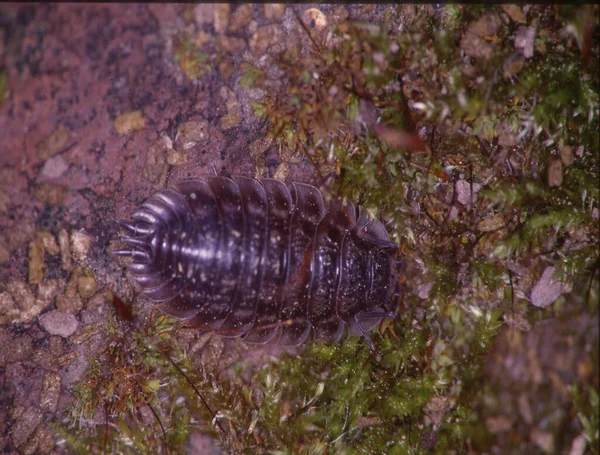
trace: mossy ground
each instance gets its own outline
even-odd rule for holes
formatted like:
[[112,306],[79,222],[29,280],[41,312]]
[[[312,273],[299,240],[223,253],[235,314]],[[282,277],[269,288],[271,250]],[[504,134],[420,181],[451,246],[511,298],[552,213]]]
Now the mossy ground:
[[[383,24],[361,24],[343,20],[326,27],[303,21],[286,50],[273,56],[269,69],[247,64],[241,84],[265,89],[267,96],[254,103],[254,111],[266,121],[266,131],[282,149],[299,151],[324,176],[335,175],[329,193],[350,198],[385,220],[403,263],[403,293],[396,320],[385,323],[373,337],[379,353],[373,354],[363,340],[351,339],[336,346],[308,345],[296,355],[289,354],[249,372],[241,364],[225,373],[191,361],[178,337],[173,321],[153,315],[141,329],[108,328],[107,358],[93,368],[78,390],[72,416],[91,415],[104,407],[110,426],[73,421],[89,429],[90,437],[70,442],[80,448],[122,453],[181,452],[188,433],[198,428],[215,436],[224,450],[233,453],[479,453],[493,450],[567,452],[580,436],[588,453],[598,453],[598,329],[570,339],[583,354],[575,359],[581,374],[559,379],[569,393],[559,402],[566,410],[559,420],[546,419],[557,393],[551,371],[542,369],[536,389],[512,381],[514,396],[533,390],[539,395],[529,397],[533,417],[514,430],[500,399],[507,390],[489,367],[491,346],[502,357],[503,348],[494,342],[510,339],[512,352],[525,354],[523,339],[545,321],[557,321],[553,339],[561,341],[560,325],[583,315],[589,321],[598,319],[599,140],[598,131],[598,6],[477,7],[452,5],[440,6],[392,6]],[[542,308],[532,305],[531,291],[548,265],[554,267],[554,279],[565,284],[555,302]],[[183,45],[181,61],[194,61],[194,50]]]

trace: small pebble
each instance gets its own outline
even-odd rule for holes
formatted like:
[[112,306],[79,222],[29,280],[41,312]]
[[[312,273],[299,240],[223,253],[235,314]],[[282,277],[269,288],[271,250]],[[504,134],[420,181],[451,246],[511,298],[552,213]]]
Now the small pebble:
[[40,316],[39,319],[41,325],[50,335],[58,335],[65,338],[75,333],[78,327],[78,322],[74,315],[69,313],[65,313],[57,310],[53,310]]
[[537,307],[544,308],[548,306],[557,300],[561,293],[562,287],[562,283],[553,281],[552,278],[555,268],[553,267],[547,267],[544,271],[541,278],[538,281],[533,287],[530,296],[532,304]]

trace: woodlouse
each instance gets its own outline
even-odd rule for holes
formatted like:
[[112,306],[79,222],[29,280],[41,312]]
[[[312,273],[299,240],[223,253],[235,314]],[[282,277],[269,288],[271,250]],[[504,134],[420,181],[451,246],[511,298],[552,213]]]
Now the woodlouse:
[[346,332],[351,335],[362,334],[374,350],[373,344],[367,333],[384,318],[393,318],[396,290],[394,253],[396,249],[383,225],[350,202],[334,200],[327,211],[321,192],[313,186],[300,183],[287,184],[273,179],[211,176],[180,182],[175,189],[161,190],[141,205],[132,215],[133,223],[120,222],[127,233],[120,238],[129,247],[113,253],[134,259],[128,266],[144,293],[167,313],[175,317],[189,320],[191,325],[232,337],[241,336],[246,342],[297,345],[304,343],[312,332],[314,339],[337,343]]

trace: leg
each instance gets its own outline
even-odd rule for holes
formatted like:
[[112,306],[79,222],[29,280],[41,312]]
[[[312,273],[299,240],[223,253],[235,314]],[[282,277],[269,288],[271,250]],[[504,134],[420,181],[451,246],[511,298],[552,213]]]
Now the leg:
[[361,334],[365,339],[369,345],[372,351],[376,351],[375,347],[367,332],[363,326],[361,322],[366,320],[373,319],[377,319],[379,320],[387,318],[395,318],[395,312],[376,311],[374,312],[362,312],[355,315],[354,319]]

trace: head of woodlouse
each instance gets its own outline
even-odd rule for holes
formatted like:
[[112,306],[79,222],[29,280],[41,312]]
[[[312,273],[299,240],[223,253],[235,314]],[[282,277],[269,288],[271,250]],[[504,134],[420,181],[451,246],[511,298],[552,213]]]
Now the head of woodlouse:
[[317,340],[338,342],[345,333],[363,335],[374,349],[367,331],[384,318],[394,317],[394,298],[397,292],[395,249],[383,225],[350,202],[335,200],[327,209],[321,191],[310,185],[294,183],[289,186],[272,178],[259,180],[237,176],[231,178],[212,176],[179,182],[176,189],[161,190],[141,205],[132,215],[132,222],[121,222],[124,232],[121,239],[127,246],[113,254],[133,258],[128,268],[146,296],[161,306],[165,312],[204,329],[218,331],[226,336],[242,336],[247,342],[295,345],[305,342],[311,334]]

